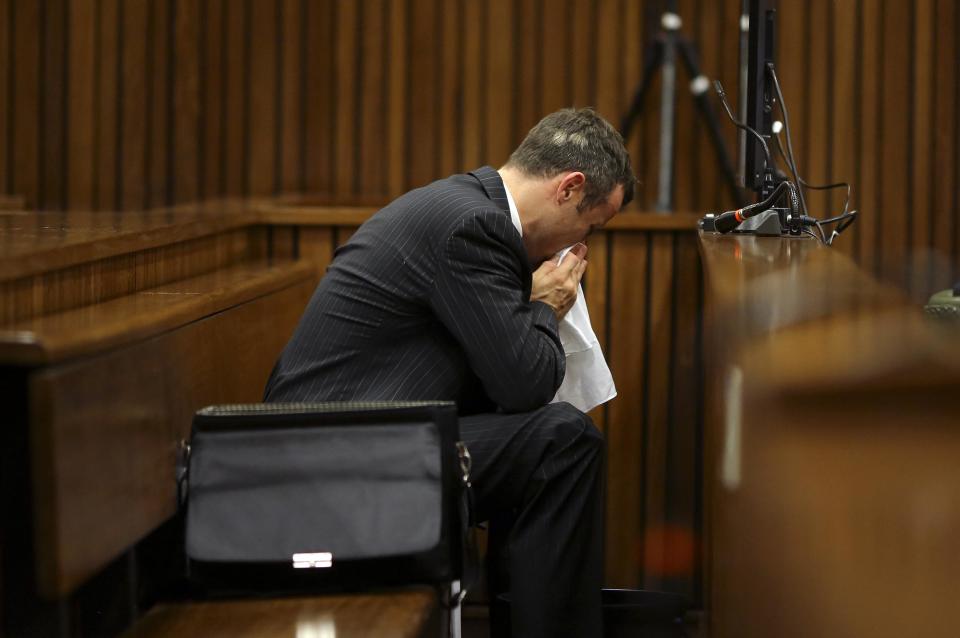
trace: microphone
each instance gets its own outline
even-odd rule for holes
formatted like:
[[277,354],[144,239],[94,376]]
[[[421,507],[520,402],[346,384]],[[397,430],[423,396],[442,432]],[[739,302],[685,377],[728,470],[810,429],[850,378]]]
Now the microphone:
[[745,220],[770,209],[785,191],[789,191],[789,206],[793,215],[797,214],[799,205],[794,185],[787,180],[779,184],[768,197],[760,202],[738,209],[724,212],[714,218],[714,227],[716,231],[724,234],[733,230]]
[[725,212],[719,215],[714,218],[714,226],[717,232],[725,234],[733,230],[748,217],[751,216],[740,209]]

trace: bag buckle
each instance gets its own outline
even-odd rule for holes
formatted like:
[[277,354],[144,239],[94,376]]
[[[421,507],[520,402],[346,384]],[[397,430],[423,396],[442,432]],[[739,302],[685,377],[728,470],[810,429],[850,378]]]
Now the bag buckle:
[[178,506],[182,506],[185,502],[187,497],[189,464],[191,451],[190,443],[182,439],[178,441],[176,449],[176,463],[175,476],[177,492],[177,500]]
[[462,477],[463,484],[467,487],[471,487],[470,476],[472,465],[472,458],[464,442],[458,441],[456,445]]

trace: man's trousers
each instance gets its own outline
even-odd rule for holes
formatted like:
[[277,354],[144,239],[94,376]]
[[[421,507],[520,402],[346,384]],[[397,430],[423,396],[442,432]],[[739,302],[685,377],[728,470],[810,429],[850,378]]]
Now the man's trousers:
[[[460,433],[473,459],[472,477],[477,521],[491,520],[488,566],[506,562],[509,573],[510,620],[513,638],[598,638],[602,636],[601,595],[603,560],[603,534],[605,441],[588,416],[566,403],[555,403],[525,414],[488,414],[460,417]],[[489,574],[495,584],[506,581],[501,574]]]

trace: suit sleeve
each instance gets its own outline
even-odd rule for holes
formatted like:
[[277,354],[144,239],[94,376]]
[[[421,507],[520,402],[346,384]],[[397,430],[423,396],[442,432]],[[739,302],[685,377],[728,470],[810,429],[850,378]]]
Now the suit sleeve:
[[434,312],[464,349],[474,373],[478,376],[491,399],[507,412],[529,411],[545,405],[553,398],[564,376],[565,360],[554,312],[548,305],[525,298],[521,269],[515,253],[509,247],[509,233],[515,232],[506,216],[477,214],[468,218],[446,241],[430,299]]

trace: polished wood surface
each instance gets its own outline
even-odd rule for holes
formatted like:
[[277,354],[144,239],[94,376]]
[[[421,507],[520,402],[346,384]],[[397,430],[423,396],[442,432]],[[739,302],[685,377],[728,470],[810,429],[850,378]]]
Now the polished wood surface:
[[27,213],[20,211],[0,211],[0,282],[68,266],[177,243],[249,225],[251,217],[247,214],[257,204],[233,200],[217,201],[125,214],[120,211],[91,211],[79,210],[59,212]]
[[[641,80],[650,41],[659,26],[661,8],[657,2],[569,0],[563,7],[577,21],[568,23],[544,0],[486,0],[461,4],[439,0],[278,1],[162,0],[144,6],[109,0],[37,3],[0,0],[0,120],[0,190],[20,196],[31,209],[136,210],[217,197],[261,197],[293,192],[312,193],[335,204],[366,199],[377,204],[450,173],[503,162],[528,129],[544,114],[566,105],[591,106],[618,124]],[[781,0],[778,4],[778,72],[786,99],[800,173],[812,184],[847,180],[855,186],[851,207],[862,211],[858,230],[836,243],[865,269],[911,290],[920,298],[960,277],[960,212],[955,194],[960,103],[955,91],[960,13],[954,0],[871,1]],[[675,209],[695,211],[726,210],[739,203],[728,192],[704,122],[688,94],[677,96]],[[694,42],[705,76],[722,81],[731,97],[737,93],[740,0],[678,0],[683,33]],[[660,78],[658,74],[628,145],[639,177],[638,208],[650,209],[657,195]],[[843,189],[809,192],[810,211],[820,216],[841,210]],[[738,135],[710,93],[729,150],[735,155]]]
[[426,636],[423,632],[424,626],[437,609],[436,591],[428,589],[414,589],[398,592],[250,600],[221,601],[157,605],[132,630],[125,634],[125,638],[158,638],[170,636],[222,638],[270,638],[335,637],[418,638]]
[[0,327],[0,358],[8,364],[23,365],[49,364],[125,345],[184,325],[201,317],[212,315],[304,281],[313,281],[313,269],[309,263],[280,263],[261,260],[229,266],[201,276],[184,279],[103,302]]
[[954,330],[930,323],[900,292],[878,283],[842,254],[808,240],[701,235],[700,242],[706,276],[708,368],[705,477],[707,493],[707,576],[709,635],[718,638],[775,636],[953,636],[954,624],[944,612],[955,597],[960,564],[951,545],[960,532],[960,476],[956,462],[960,449],[952,396],[960,385],[960,343]]

